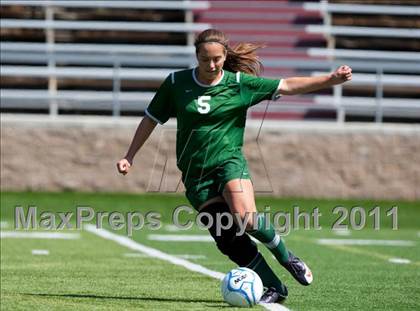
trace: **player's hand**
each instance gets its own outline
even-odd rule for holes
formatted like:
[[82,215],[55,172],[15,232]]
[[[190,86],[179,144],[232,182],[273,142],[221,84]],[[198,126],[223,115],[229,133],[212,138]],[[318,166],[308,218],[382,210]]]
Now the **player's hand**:
[[124,175],[126,175],[128,172],[132,164],[132,163],[125,158],[124,158],[117,162],[117,166],[118,172]]
[[343,83],[351,80],[352,78],[352,70],[349,66],[345,65],[342,65],[333,72],[330,77],[333,84],[334,85]]

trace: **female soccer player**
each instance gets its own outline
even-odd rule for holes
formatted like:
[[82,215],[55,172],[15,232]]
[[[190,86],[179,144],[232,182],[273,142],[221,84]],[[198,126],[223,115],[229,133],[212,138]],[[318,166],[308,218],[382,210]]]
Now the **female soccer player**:
[[[291,95],[309,92],[339,84],[352,79],[352,70],[347,66],[342,66],[328,76],[310,77],[298,77],[283,79],[270,79],[259,77],[261,65],[255,52],[260,46],[244,43],[232,48],[223,32],[213,29],[208,29],[197,36],[195,44],[198,67],[171,73],[162,84],[148,107],[137,129],[127,153],[117,164],[118,171],[126,175],[133,163],[134,157],[152,132],[157,124],[163,124],[172,116],[177,118],[177,142],[176,146],[177,166],[181,170],[188,200],[199,213],[208,213],[213,216],[224,213],[236,214],[246,226],[246,233],[240,236],[238,221],[228,228],[220,231],[220,225],[229,224],[227,217],[222,217],[223,224],[213,223],[209,230],[221,252],[226,255],[239,266],[251,268],[261,277],[266,290],[262,298],[263,302],[281,302],[287,297],[288,292],[286,287],[273,272],[249,236],[252,236],[267,246],[281,265],[287,269],[297,281],[303,285],[309,285],[312,281],[312,273],[305,263],[288,251],[283,241],[263,214],[253,217],[248,215],[256,215],[254,192],[247,164],[242,152],[243,139],[247,109],[263,100],[274,99],[282,95]],[[203,221],[209,218],[201,217]]]

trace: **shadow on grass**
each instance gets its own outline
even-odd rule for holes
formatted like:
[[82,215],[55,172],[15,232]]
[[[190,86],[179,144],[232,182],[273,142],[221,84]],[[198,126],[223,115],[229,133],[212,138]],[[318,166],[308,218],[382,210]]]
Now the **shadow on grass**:
[[212,305],[217,303],[217,307],[224,307],[219,304],[224,304],[223,300],[203,299],[191,299],[175,298],[153,297],[137,297],[117,296],[113,296],[86,294],[57,294],[35,293],[19,293],[22,295],[32,296],[49,297],[78,298],[101,299],[107,299],[130,300],[136,300],[156,302],[172,302],[195,303],[206,303],[210,304],[209,307],[216,307],[216,305]]

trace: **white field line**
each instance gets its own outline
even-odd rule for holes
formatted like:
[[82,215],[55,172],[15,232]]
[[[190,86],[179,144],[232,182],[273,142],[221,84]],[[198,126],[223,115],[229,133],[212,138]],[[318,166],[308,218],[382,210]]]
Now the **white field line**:
[[185,254],[181,254],[179,255],[175,255],[176,257],[186,259],[205,259],[208,258],[204,255],[199,255]]
[[[183,254],[182,254],[178,254],[180,255],[173,255],[179,258],[188,259],[204,259],[208,258],[204,255]],[[145,258],[150,257],[149,255],[141,253],[124,253],[123,256],[126,257],[130,257]]]
[[[115,234],[104,229],[98,229],[95,225],[88,224],[84,226],[85,230],[103,238],[109,240],[116,242],[116,243],[131,249],[144,253],[148,255],[171,263],[176,265],[181,266],[191,271],[197,272],[216,279],[222,280],[225,275],[224,273],[219,272],[208,269],[202,266],[172,255],[167,254],[159,250],[146,246],[134,241],[127,237]],[[290,311],[289,309],[279,304],[273,304],[259,304],[265,308],[265,309],[273,311]]]
[[32,232],[10,231],[1,231],[0,233],[0,237],[1,239],[8,238],[16,238],[21,239],[19,238],[38,239],[65,239],[69,240],[74,239],[79,239],[81,234],[77,233],[71,233],[49,232]]
[[333,230],[333,233],[338,236],[349,236],[351,235],[351,231],[349,230]]
[[289,311],[291,310],[282,305],[275,303],[260,303],[258,304],[262,306],[266,309],[272,311]]
[[176,265],[184,267],[192,271],[198,272],[211,277],[221,280],[223,279],[224,275],[223,273],[213,271],[206,268],[202,266],[177,257],[172,255],[167,254],[158,250],[141,244],[134,241],[127,237],[115,234],[104,229],[99,229],[95,226],[89,224],[84,227],[87,231],[106,239],[111,240],[129,248],[146,254],[150,256],[164,260]]
[[150,240],[157,241],[166,241],[185,242],[214,242],[213,238],[209,235],[187,235],[167,234],[150,234],[146,237]]
[[32,255],[47,255],[51,254],[49,252],[49,250],[38,249],[34,249],[31,251]]
[[361,239],[317,239],[317,243],[321,245],[359,245],[364,246],[368,245],[383,246],[395,246],[408,247],[415,246],[415,242],[413,241],[399,240],[381,240]]
[[172,224],[167,224],[169,225],[165,225],[164,228],[166,231],[171,232],[178,232],[183,230],[177,226]]
[[402,258],[390,258],[388,261],[392,263],[401,264],[410,264],[411,262],[410,260]]
[[[159,241],[181,242],[214,242],[214,239],[209,235],[198,235],[176,234],[149,234],[147,237],[148,240]],[[250,238],[255,242],[259,244],[260,242],[253,237]]]

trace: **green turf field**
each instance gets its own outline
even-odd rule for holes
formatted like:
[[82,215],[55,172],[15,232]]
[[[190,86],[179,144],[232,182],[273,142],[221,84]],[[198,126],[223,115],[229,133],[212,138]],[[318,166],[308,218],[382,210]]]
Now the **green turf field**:
[[[14,232],[14,206],[37,206],[39,215],[42,211],[59,212],[74,212],[77,206],[89,206],[96,212],[157,212],[161,214],[161,227],[158,231],[145,228],[134,232],[132,239],[142,244],[200,265],[214,271],[225,273],[235,266],[220,254],[212,242],[159,241],[151,239],[152,235],[166,236],[181,235],[208,235],[195,226],[190,230],[175,231],[171,223],[171,214],[175,207],[187,203],[181,195],[166,195],[87,194],[81,193],[1,193],[1,310],[205,310],[232,309],[221,298],[218,280],[153,257],[101,237],[85,230],[59,230],[60,233],[76,234],[76,238],[71,240],[28,238],[7,238],[4,232]],[[320,222],[321,230],[304,230],[301,223],[300,229],[293,230],[285,238],[287,246],[307,262],[314,274],[314,283],[308,287],[301,286],[274,260],[263,246],[258,246],[273,268],[289,288],[289,297],[284,305],[291,310],[420,310],[420,202],[395,202],[356,200],[350,201],[338,200],[281,199],[261,197],[256,201],[260,212],[268,205],[272,213],[277,211],[292,212],[294,205],[306,212],[318,207],[321,213]],[[331,212],[338,204],[348,209],[358,205],[367,212],[376,206],[380,206],[379,224],[381,230],[373,230],[373,217],[367,216],[365,229],[345,231],[339,235],[331,230],[331,226],[340,216]],[[317,239],[361,240],[401,240],[403,245],[396,246],[378,245],[320,245]],[[385,212],[394,206],[398,206],[398,230],[392,230],[392,220]],[[184,214],[180,221],[194,220],[194,215]],[[111,232],[126,237],[126,228]],[[48,255],[32,254],[34,250],[48,251]],[[406,263],[394,263],[395,259],[404,259]],[[104,222],[104,228],[110,231],[110,226]],[[265,310],[260,305],[254,309]],[[349,224],[348,218],[341,224]]]

